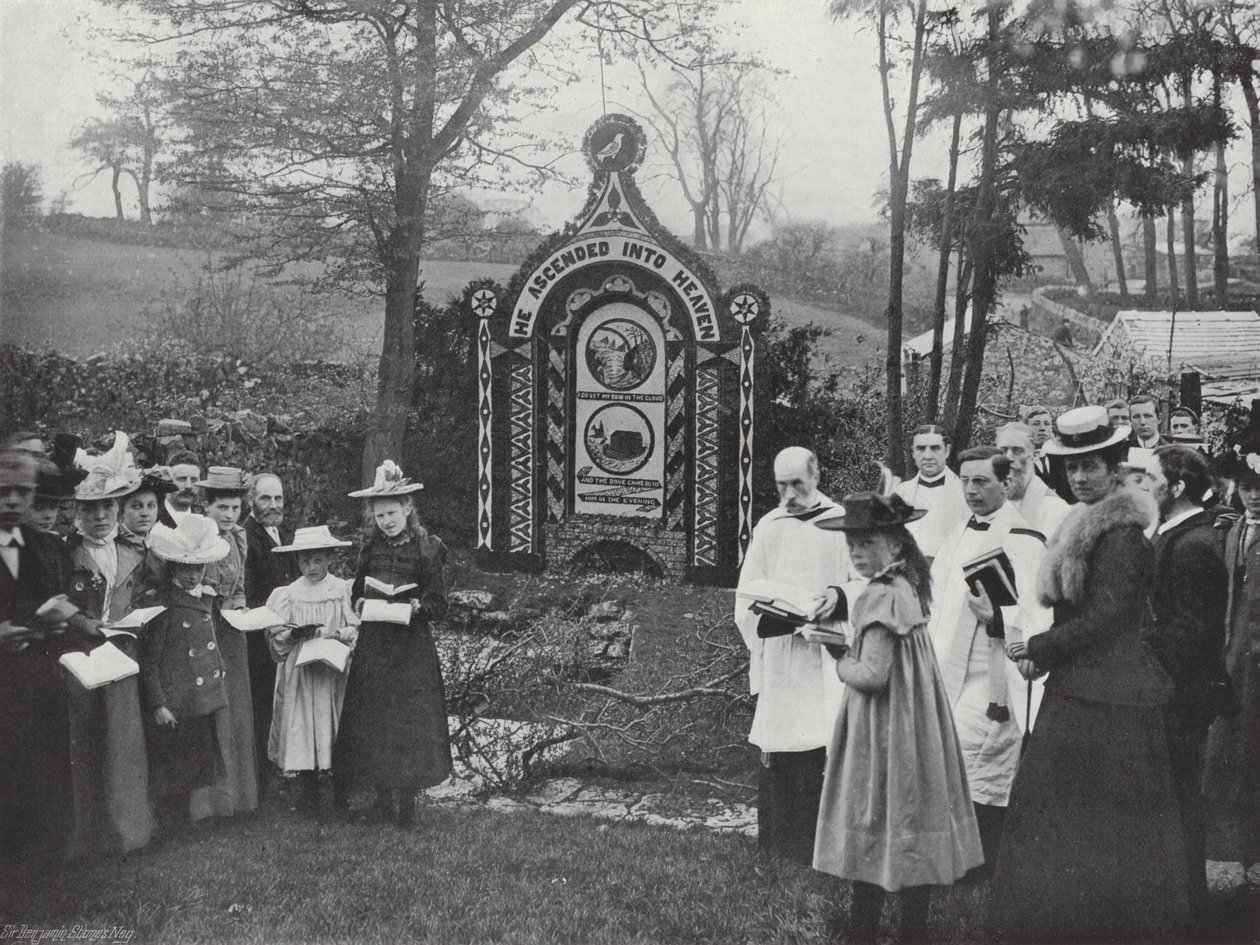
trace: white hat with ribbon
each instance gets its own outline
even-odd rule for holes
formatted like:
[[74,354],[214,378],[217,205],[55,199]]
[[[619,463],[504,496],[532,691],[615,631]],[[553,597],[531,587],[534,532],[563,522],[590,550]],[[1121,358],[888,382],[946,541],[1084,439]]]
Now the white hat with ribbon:
[[298,528],[295,533],[293,541],[288,545],[283,545],[272,548],[272,553],[283,553],[322,550],[350,547],[353,543],[335,538],[327,525]]
[[128,451],[129,439],[123,431],[116,431],[113,445],[107,452],[97,457],[81,453],[76,455],[76,463],[87,470],[87,477],[75,488],[75,499],[81,501],[99,501],[117,499],[135,492],[141,484],[142,474]]
[[146,545],[158,558],[177,564],[206,564],[221,560],[229,554],[230,548],[226,540],[219,535],[218,525],[207,517],[190,513],[177,512],[172,515],[176,524],[172,527],[160,522],[154,524],[146,539]]
[[1069,410],[1061,414],[1054,423],[1059,438],[1048,442],[1043,446],[1043,452],[1048,455],[1069,456],[1095,452],[1126,441],[1132,429],[1124,424],[1111,428],[1106,407],[1099,405],[1088,405]]
[[401,468],[391,460],[386,459],[377,467],[372,487],[348,493],[351,498],[376,498],[395,497],[419,491],[424,488],[422,483],[412,482],[404,476]]

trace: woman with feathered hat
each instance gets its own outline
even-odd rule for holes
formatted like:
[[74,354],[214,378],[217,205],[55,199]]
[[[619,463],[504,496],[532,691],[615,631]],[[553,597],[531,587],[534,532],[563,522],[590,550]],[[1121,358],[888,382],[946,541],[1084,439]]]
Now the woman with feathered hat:
[[[69,688],[74,827],[68,846],[69,856],[127,852],[148,844],[156,826],[148,795],[148,764],[137,678],[133,676],[90,691],[70,682]],[[67,595],[86,613],[107,622],[118,620],[134,608],[146,585],[145,555],[119,537],[119,505],[140,488],[143,475],[131,462],[126,434],[117,432],[112,447],[100,457],[80,456],[86,476],[76,488],[76,531],[65,540],[73,569]],[[132,659],[138,656],[138,640],[120,635],[110,641]]]
[[[349,495],[367,500],[374,530],[362,548],[351,595],[362,615],[365,601],[386,599],[410,608],[410,621],[405,624],[366,619],[362,624],[348,680],[333,759],[335,801],[339,810],[346,811],[351,781],[374,785],[377,793],[373,819],[395,819],[406,830],[416,823],[415,793],[446,779],[451,771],[449,734],[441,672],[430,624],[446,616],[448,604],[445,580],[446,548],[440,539],[428,533],[417,521],[412,495],[424,487],[406,478],[398,466],[388,459],[377,469],[374,484]],[[412,588],[390,596],[380,585]]]
[[1154,570],[1154,550],[1143,533],[1158,519],[1153,497],[1128,485],[1125,469],[1127,426],[1111,427],[1104,406],[1088,406],[1067,411],[1057,419],[1058,437],[1045,450],[1064,459],[1068,481],[1078,502],[1047,545],[1036,589],[1042,603],[1054,609],[1051,629],[1007,648],[1029,676],[1049,671],[1041,711],[1015,778],[992,886],[990,928],[999,942],[1182,941],[1189,931],[1191,879],[1186,868],[1186,841],[1169,754],[1163,707],[1173,695],[1172,683],[1143,637]]

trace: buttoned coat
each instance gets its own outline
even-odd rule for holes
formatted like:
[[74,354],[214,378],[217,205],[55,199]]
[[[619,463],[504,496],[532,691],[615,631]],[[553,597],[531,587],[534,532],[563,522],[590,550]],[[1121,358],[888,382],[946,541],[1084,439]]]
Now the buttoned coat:
[[1225,666],[1232,692],[1232,712],[1214,720],[1209,733],[1206,754],[1204,786],[1209,807],[1209,858],[1253,863],[1260,859],[1260,728],[1260,540],[1253,541],[1249,550],[1242,547],[1247,522],[1240,519],[1230,529],[1226,537],[1224,562],[1228,582]]
[[224,671],[214,630],[214,595],[206,594],[199,598],[172,589],[165,597],[167,610],[151,621],[141,639],[141,685],[146,706],[150,712],[164,706],[179,720],[211,714],[227,705],[223,676]]

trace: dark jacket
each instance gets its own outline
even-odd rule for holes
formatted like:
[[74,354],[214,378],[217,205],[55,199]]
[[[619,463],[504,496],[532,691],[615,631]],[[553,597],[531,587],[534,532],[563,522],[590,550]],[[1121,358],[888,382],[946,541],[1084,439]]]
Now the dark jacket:
[[[295,555],[273,554],[272,549],[277,546],[260,522],[251,516],[243,523],[247,542],[247,552],[245,556],[245,595],[247,606],[251,608],[264,606],[272,591],[279,587],[288,585],[297,578]],[[282,526],[278,530],[283,545],[292,542],[293,533]]]
[[215,599],[211,594],[196,598],[172,588],[165,593],[165,611],[150,621],[141,637],[141,685],[146,707],[150,712],[164,705],[178,720],[208,715],[228,705],[223,681],[224,669],[215,635],[213,608]]
[[1154,620],[1147,637],[1161,664],[1174,681],[1177,714],[1202,735],[1219,708],[1224,682],[1223,652],[1228,579],[1219,537],[1208,511],[1200,511],[1162,534],[1157,533],[1153,540],[1155,556],[1152,604]]
[[1166,703],[1172,695],[1172,683],[1142,636],[1149,617],[1155,553],[1142,532],[1157,514],[1151,496],[1123,487],[1097,503],[1076,505],[1047,545],[1038,584],[1040,601],[1054,610],[1052,628],[1028,640],[1028,654],[1038,666],[1049,671],[1046,687],[1082,700],[1121,705],[1156,705]]

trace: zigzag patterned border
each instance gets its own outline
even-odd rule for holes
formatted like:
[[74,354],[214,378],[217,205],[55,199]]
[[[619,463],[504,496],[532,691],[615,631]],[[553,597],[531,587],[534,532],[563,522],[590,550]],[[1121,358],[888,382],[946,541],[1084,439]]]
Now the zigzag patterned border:
[[534,473],[534,429],[533,424],[534,390],[533,361],[526,360],[511,368],[509,375],[509,497],[508,511],[509,543],[508,551],[514,553],[531,553],[534,549],[533,495]]
[[686,452],[685,445],[686,423],[685,399],[686,393],[686,352],[680,346],[667,367],[666,384],[666,399],[667,409],[665,429],[667,448],[665,463],[666,482],[665,501],[665,516],[668,530],[682,530],[685,504],[685,472]]
[[738,494],[739,516],[738,543],[738,564],[742,563],[751,538],[752,524],[752,494],[751,479],[753,458],[754,414],[753,393],[755,344],[750,330],[746,324],[742,331],[741,343],[739,425],[739,487]]
[[718,550],[717,534],[719,474],[719,419],[720,391],[719,374],[714,366],[697,369],[695,441],[696,468],[695,491],[695,526],[693,564],[697,566],[716,566]]
[[547,409],[547,487],[548,521],[559,522],[564,519],[564,480],[566,460],[565,405],[567,390],[567,368],[566,349],[568,341],[565,336],[550,338],[547,377],[548,398]]
[[478,465],[477,548],[492,549],[492,502],[493,498],[492,447],[491,431],[493,411],[492,406],[492,377],[490,353],[490,335],[488,319],[479,319],[477,340],[479,401],[478,406]]

